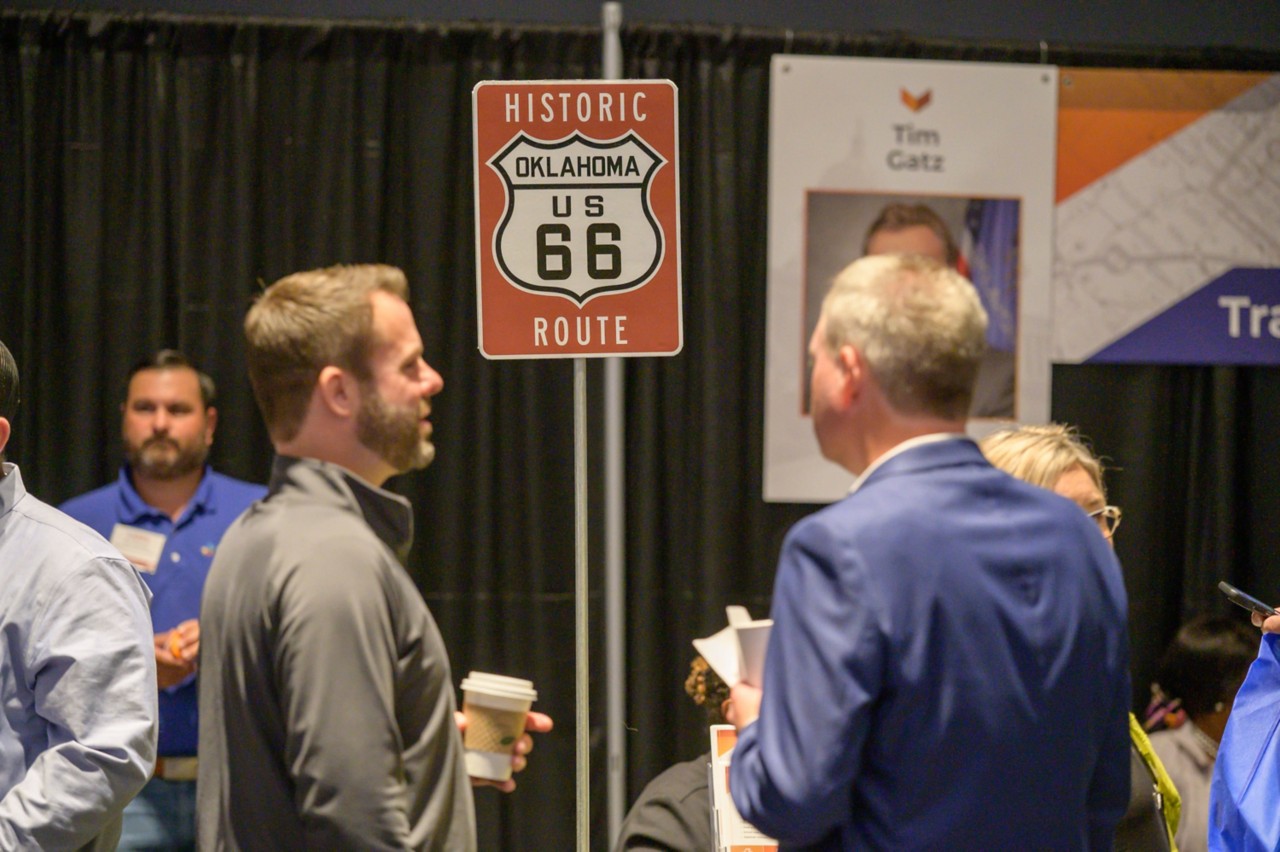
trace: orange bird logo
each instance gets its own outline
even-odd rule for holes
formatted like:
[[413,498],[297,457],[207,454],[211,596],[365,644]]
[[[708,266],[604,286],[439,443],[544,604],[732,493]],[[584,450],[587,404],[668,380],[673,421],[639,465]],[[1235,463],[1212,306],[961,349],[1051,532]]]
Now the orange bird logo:
[[925,108],[931,101],[932,94],[931,90],[926,90],[918,96],[915,96],[903,87],[900,91],[900,96],[903,103],[913,112],[918,112]]

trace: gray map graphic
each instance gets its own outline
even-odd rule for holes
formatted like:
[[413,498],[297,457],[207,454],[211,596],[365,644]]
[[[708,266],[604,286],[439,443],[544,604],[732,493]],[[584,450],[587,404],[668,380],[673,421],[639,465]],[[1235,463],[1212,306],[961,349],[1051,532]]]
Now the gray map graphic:
[[1195,122],[1057,206],[1053,276],[1054,304],[1053,360],[1063,363],[1079,363],[1234,267],[1280,267],[1280,78],[1278,74]]

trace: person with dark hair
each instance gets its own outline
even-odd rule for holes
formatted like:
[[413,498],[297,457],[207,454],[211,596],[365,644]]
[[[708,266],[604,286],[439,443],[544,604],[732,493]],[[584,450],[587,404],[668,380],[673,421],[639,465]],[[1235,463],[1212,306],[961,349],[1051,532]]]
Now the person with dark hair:
[[863,244],[863,255],[894,254],[919,254],[933,258],[952,268],[957,268],[960,258],[960,249],[946,223],[930,206],[921,203],[911,204],[893,202],[886,205],[867,230]]
[[1257,637],[1237,618],[1204,615],[1187,622],[1179,630],[1157,665],[1157,691],[1169,702],[1177,701],[1180,713],[1165,715],[1182,720],[1180,724],[1150,734],[1150,742],[1181,794],[1182,810],[1176,841],[1180,852],[1207,852],[1210,787],[1218,749],[1236,693],[1257,653]]
[[194,849],[198,725],[196,677],[200,635],[198,616],[203,586],[221,537],[232,521],[267,489],[214,472],[207,462],[217,422],[216,389],[213,380],[176,349],[163,349],[134,365],[128,375],[121,410],[124,463],[115,482],[67,501],[59,508],[111,540],[138,568],[153,594],[151,613],[160,710],[159,753],[154,777],[126,809],[120,849]]
[[120,835],[122,808],[147,781],[155,760],[157,705],[147,589],[135,569],[101,536],[26,492],[18,465],[3,461],[18,403],[18,368],[8,348],[0,341],[0,612],[0,784],[0,849],[113,850]]
[[[620,831],[614,852],[705,852],[714,848],[709,780],[711,756],[708,751],[697,758],[671,766],[650,781],[629,810]],[[701,655],[693,659],[684,685],[686,693],[706,714],[708,726],[731,723],[729,689]]]
[[4,434],[0,438],[0,465],[5,462],[4,448],[9,438],[12,420],[15,416],[19,401],[19,375],[16,363],[11,353],[5,345],[0,341],[0,419],[5,420]]

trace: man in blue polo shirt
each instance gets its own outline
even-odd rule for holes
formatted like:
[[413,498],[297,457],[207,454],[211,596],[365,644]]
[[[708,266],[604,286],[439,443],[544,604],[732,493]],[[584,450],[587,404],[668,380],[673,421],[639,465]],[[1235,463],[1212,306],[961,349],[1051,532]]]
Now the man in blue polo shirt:
[[61,509],[107,537],[139,570],[154,595],[151,606],[160,706],[159,747],[155,776],[125,811],[120,849],[193,849],[197,742],[198,738],[196,664],[199,647],[199,611],[203,586],[216,549],[225,530],[251,503],[265,495],[265,488],[213,472],[206,463],[217,419],[214,382],[178,351],[164,349],[131,369],[121,415],[125,462],[116,482],[65,502]]

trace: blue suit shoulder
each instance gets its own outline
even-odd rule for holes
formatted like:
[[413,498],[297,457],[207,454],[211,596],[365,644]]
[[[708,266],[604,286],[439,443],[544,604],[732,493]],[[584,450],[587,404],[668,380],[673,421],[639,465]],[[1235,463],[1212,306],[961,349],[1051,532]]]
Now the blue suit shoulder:
[[870,548],[870,552],[900,548],[915,552],[931,542],[943,547],[947,535],[968,534],[973,526],[998,524],[1002,529],[1017,528],[1055,541],[1073,540],[1093,524],[1075,503],[1048,490],[1017,479],[991,466],[972,442],[959,440],[920,445],[892,458],[875,471],[854,492],[798,521],[786,536],[791,544],[822,549],[851,545]]

